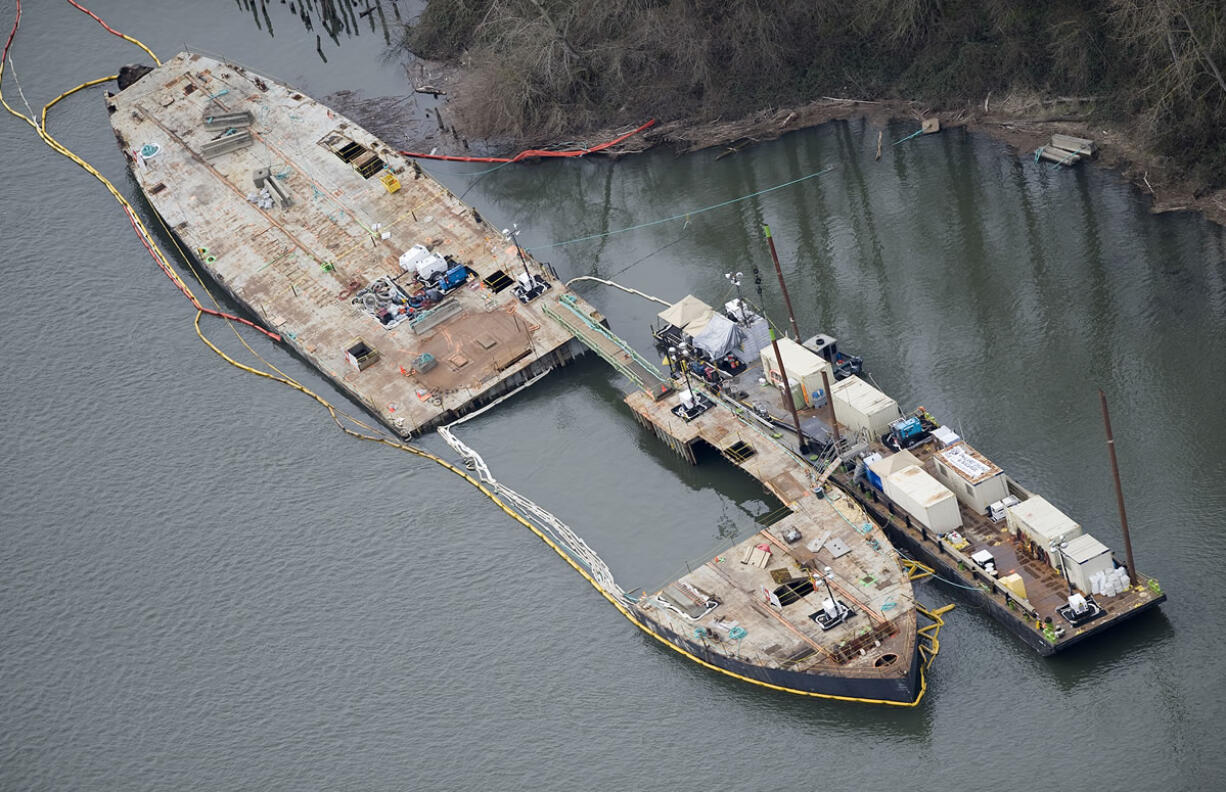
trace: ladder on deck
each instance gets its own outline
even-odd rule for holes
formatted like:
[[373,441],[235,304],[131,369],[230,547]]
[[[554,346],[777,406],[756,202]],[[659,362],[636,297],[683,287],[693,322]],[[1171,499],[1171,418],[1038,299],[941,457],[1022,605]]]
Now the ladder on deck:
[[830,477],[842,463],[841,458],[836,455],[835,457],[822,472],[819,476],[814,487],[815,490],[822,488]]

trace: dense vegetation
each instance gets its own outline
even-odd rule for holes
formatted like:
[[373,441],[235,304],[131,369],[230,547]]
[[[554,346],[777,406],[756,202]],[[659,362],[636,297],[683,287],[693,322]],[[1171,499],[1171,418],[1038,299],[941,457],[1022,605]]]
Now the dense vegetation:
[[419,20],[406,30],[405,45],[421,57],[463,64],[463,79],[456,106],[471,134],[540,137],[654,116],[663,120],[735,118],[765,107],[780,107],[828,95],[915,99],[946,108],[981,104],[989,92],[1089,97],[1097,117],[1125,123],[1146,144],[1204,186],[1226,184],[1226,3],[1218,0],[841,0],[431,0]]

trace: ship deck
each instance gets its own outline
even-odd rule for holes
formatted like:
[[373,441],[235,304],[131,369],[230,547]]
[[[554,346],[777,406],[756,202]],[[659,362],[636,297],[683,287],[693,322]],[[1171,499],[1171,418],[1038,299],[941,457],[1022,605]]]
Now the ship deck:
[[[110,99],[113,129],[149,202],[200,267],[271,330],[402,436],[429,429],[493,398],[539,372],[566,363],[583,349],[565,328],[544,317],[535,303],[522,304],[506,284],[527,267],[507,238],[411,162],[349,120],[298,91],[238,66],[183,52]],[[476,275],[424,317],[388,328],[362,305],[360,292],[384,276],[411,293],[421,288],[399,265],[400,254],[420,243],[467,266]],[[253,173],[262,167],[293,202],[259,206]],[[367,179],[336,151],[353,142],[383,162]],[[374,364],[359,370],[344,353],[359,339],[378,352]],[[251,126],[209,128],[209,120],[251,113]],[[533,260],[530,271],[551,283],[551,297],[565,290]],[[240,142],[249,131],[249,145],[206,156],[207,147]],[[438,363],[431,371],[416,371],[412,362],[428,352]],[[401,189],[392,193],[380,179],[390,173]]]
[[[1010,533],[1004,521],[996,522],[957,501],[963,524],[958,531],[968,544],[960,549],[950,545],[947,540],[921,528],[917,522],[907,523],[899,509],[897,514],[882,514],[897,531],[904,532],[916,542],[929,546],[933,552],[948,559],[947,570],[968,585],[984,588],[989,595],[1007,606],[1010,598],[1016,606],[1007,610],[1018,623],[1033,633],[1042,633],[1036,622],[1047,624],[1049,619],[1055,634],[1055,640],[1045,639],[1057,652],[1166,599],[1149,587],[1150,579],[1137,571],[1138,585],[1110,597],[1095,595],[1094,600],[1105,612],[1093,621],[1074,627],[1056,612],[1068,603],[1069,584],[1057,568],[1026,553],[1019,540]],[[933,441],[907,449],[921,462],[928,473],[934,474],[932,459],[939,449]],[[999,578],[1017,573],[1025,586],[1026,600],[1007,596],[998,582]],[[981,549],[991,551],[998,573],[997,577],[990,576],[970,558]],[[891,452],[878,442],[873,442],[872,449],[884,453]],[[840,483],[849,487],[856,486],[845,476],[839,476]],[[874,492],[871,496],[886,501],[884,495]]]
[[[1004,521],[997,523],[957,501],[963,525],[958,531],[968,543],[958,549],[934,533],[923,529],[917,521],[908,521],[901,506],[890,510],[887,496],[870,486],[853,481],[848,472],[840,469],[830,479],[873,511],[874,518],[893,532],[906,536],[916,547],[926,549],[927,560],[940,567],[941,573],[976,589],[1001,607],[993,614],[1009,622],[1043,653],[1055,653],[1164,601],[1165,595],[1150,588],[1150,578],[1138,572],[1138,585],[1110,597],[1093,597],[1104,613],[1092,621],[1073,627],[1056,610],[1068,603],[1069,586],[1059,569],[1024,552],[1020,541],[1009,532]],[[756,384],[763,371],[755,363],[732,380],[731,388],[742,388],[749,394],[743,403],[767,409],[785,432],[791,425],[790,417],[783,417],[777,389]],[[808,436],[825,442],[831,438],[828,411],[823,407],[798,410],[802,427]],[[908,449],[923,465],[928,474],[935,474],[932,458],[939,449],[934,440]],[[1015,573],[1021,577],[1027,595],[1025,599],[1006,593],[997,580]],[[994,578],[972,561],[971,556],[981,550],[990,550],[999,574]],[[889,456],[894,450],[884,447],[879,438],[870,440],[867,450]],[[1025,498],[1031,494],[1010,480],[1011,489]],[[840,427],[845,438],[852,433],[847,427]],[[1043,630],[1050,618],[1051,632]]]
[[[682,398],[678,390],[659,398],[639,389],[625,399],[639,421],[671,445],[683,458],[696,463],[705,444],[759,481],[767,491],[784,504],[786,516],[640,600],[639,609],[677,635],[702,644],[707,651],[764,668],[865,679],[886,679],[906,676],[917,648],[917,615],[910,580],[898,564],[889,540],[854,501],[834,491],[832,497],[820,497],[813,491],[818,472],[765,429],[720,401],[687,423],[672,412]],[[812,618],[829,595],[824,580],[795,603],[771,605],[769,593],[786,581],[821,573],[830,566],[830,592],[855,615],[825,632]],[[695,618],[675,607],[709,595],[721,605]],[[746,632],[742,638],[730,637],[737,626]],[[769,547],[769,554],[755,553],[759,546]]]

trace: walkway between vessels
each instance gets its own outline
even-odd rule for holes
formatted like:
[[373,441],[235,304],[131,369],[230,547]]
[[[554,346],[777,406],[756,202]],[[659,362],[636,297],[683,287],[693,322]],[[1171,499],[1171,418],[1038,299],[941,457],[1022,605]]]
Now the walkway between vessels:
[[657,401],[672,392],[673,386],[656,367],[608,329],[596,316],[586,314],[573,294],[568,293],[544,302],[540,306],[543,312],[552,318],[639,388]]

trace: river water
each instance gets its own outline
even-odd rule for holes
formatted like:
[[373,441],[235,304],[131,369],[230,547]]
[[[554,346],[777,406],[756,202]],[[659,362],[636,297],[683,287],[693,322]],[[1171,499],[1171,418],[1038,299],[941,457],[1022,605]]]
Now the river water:
[[[1172,597],[1161,610],[1064,656],[1043,660],[966,603],[949,614],[923,705],[906,711],[774,695],[700,669],[642,635],[542,544],[460,480],[425,461],[343,436],[311,400],[228,367],[194,337],[189,306],[155,268],[104,189],[7,115],[0,125],[4,253],[0,586],[0,789],[784,789],[972,788],[1220,789],[1226,769],[1221,749],[1226,598],[1222,592],[1226,354],[1226,233],[1193,215],[1149,215],[1147,199],[1104,169],[1059,169],[958,129],[896,145],[875,163],[876,130],[858,122],[831,124],[725,157],[654,152],[613,163],[597,159],[500,168],[442,163],[429,169],[499,226],[520,223],[522,241],[566,277],[596,273],[671,300],[692,292],[712,303],[731,296],[724,272],[763,270],[765,302],[784,320],[759,223],[772,224],[802,332],[829,331],[865,360],[877,383],[907,407],[922,403],[1023,483],[1063,507],[1113,548],[1122,548],[1095,389],[1110,398],[1137,561]],[[562,370],[459,431],[503,479],[565,518],[606,558],[625,587],[657,585],[716,547],[751,532],[770,505],[756,484],[722,462],[688,467],[635,425],[620,399],[625,384],[597,359]],[[166,56],[188,45],[234,58],[318,96],[360,87],[370,97],[405,95],[404,65],[365,18],[322,48],[284,4],[268,3],[269,20],[240,2],[98,0],[95,11]],[[141,55],[66,3],[28,2],[12,61],[31,106]],[[142,208],[95,91],[54,110],[50,127]],[[577,288],[643,351],[657,305],[586,283]],[[326,394],[336,391],[285,351],[252,338],[267,359]],[[929,606],[961,601],[956,591],[925,582],[916,591]],[[709,212],[697,210],[830,168],[820,176]],[[210,320],[205,329],[234,355],[246,354],[226,328]],[[686,217],[571,245],[555,244],[688,213]],[[899,122],[885,132],[894,141],[914,128]],[[20,102],[8,71],[4,96]],[[0,0],[6,26],[15,4]]]

